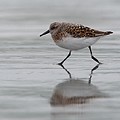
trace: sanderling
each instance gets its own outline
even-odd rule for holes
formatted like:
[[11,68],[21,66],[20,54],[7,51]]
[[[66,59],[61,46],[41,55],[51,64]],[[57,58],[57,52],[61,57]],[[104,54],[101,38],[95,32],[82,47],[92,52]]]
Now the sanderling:
[[91,46],[92,45],[97,42],[100,38],[113,33],[114,32],[108,31],[105,32],[97,30],[89,28],[90,27],[86,27],[82,25],[69,23],[61,22],[63,23],[55,22],[53,23],[52,23],[47,31],[40,35],[40,37],[46,34],[50,33],[52,37],[52,38],[56,44],[57,45],[60,47],[64,48],[69,50],[69,54],[64,59],[59,63],[58,64],[58,65],[62,65],[66,59],[70,56],[72,51],[75,50],[84,49],[82,48],[88,47],[90,51],[91,57],[93,60],[100,64],[101,64],[98,59],[93,56]]

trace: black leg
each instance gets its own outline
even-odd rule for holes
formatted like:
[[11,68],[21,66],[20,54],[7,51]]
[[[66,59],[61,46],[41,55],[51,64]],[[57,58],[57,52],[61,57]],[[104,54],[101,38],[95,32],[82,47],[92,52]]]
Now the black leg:
[[71,52],[70,50],[69,53],[67,56],[62,62],[58,63],[58,65],[61,65],[62,67],[62,65],[69,56],[70,58]]
[[95,61],[100,64],[101,64],[103,63],[99,62],[99,60],[93,56],[91,46],[87,47],[89,48],[91,56],[91,58]]

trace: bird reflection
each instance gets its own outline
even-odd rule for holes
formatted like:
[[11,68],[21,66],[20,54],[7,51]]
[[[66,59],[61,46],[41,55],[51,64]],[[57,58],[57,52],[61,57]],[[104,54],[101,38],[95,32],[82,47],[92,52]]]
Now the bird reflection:
[[[98,64],[92,68],[90,74],[89,80],[88,83],[91,84],[91,82],[92,76],[94,71],[97,70],[100,64]],[[67,70],[68,69],[63,66],[63,65],[59,65],[68,73],[70,80],[72,77],[71,73]]]
[[100,64],[97,64],[96,66],[91,69],[91,71],[88,83],[91,84],[91,82],[92,76],[94,71],[97,70]]
[[88,103],[89,100],[93,98],[105,97],[105,93],[104,95],[95,85],[91,84],[91,81],[93,73],[99,66],[100,65],[97,65],[91,69],[90,76],[88,82],[87,82],[84,80],[77,78],[78,79],[72,78],[72,77],[71,73],[62,65],[61,66],[68,74],[70,79],[58,84],[55,88],[51,98],[50,103],[53,106],[61,105],[78,104],[83,104]]
[[60,65],[68,74],[70,79],[71,77],[72,79],[72,76],[70,72],[62,65]]

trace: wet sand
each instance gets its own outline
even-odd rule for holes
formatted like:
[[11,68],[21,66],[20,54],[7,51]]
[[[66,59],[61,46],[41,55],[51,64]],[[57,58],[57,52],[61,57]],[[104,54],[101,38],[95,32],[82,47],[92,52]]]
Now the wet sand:
[[[39,1],[37,0],[25,1],[21,0],[13,1],[8,4],[7,1],[1,1],[0,16],[0,55],[0,119],[3,120],[41,120],[72,120],[76,119],[89,120],[103,120],[120,119],[120,71],[120,36],[119,38],[120,31],[119,24],[120,14],[119,1],[106,0],[104,1],[99,0],[97,1],[93,0],[87,3],[82,3],[78,0],[73,1],[69,0],[69,4],[63,0],[58,2],[58,1],[51,3],[51,1],[43,0]],[[97,65],[93,60],[91,60],[89,51],[87,48],[79,51],[74,51],[69,59],[64,64],[65,69],[57,65],[68,53],[67,50],[57,47],[53,42],[49,34],[41,38],[38,35],[48,29],[49,24],[54,21],[65,21],[78,23],[102,30],[112,30],[114,34],[103,38],[93,46],[93,53],[103,64],[92,72],[93,68]]]

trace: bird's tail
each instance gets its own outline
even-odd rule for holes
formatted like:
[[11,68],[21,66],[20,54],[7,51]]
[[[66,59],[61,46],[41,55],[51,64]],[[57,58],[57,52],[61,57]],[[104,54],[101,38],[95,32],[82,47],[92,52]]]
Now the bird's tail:
[[108,31],[104,33],[104,35],[108,35],[114,33],[112,31]]

